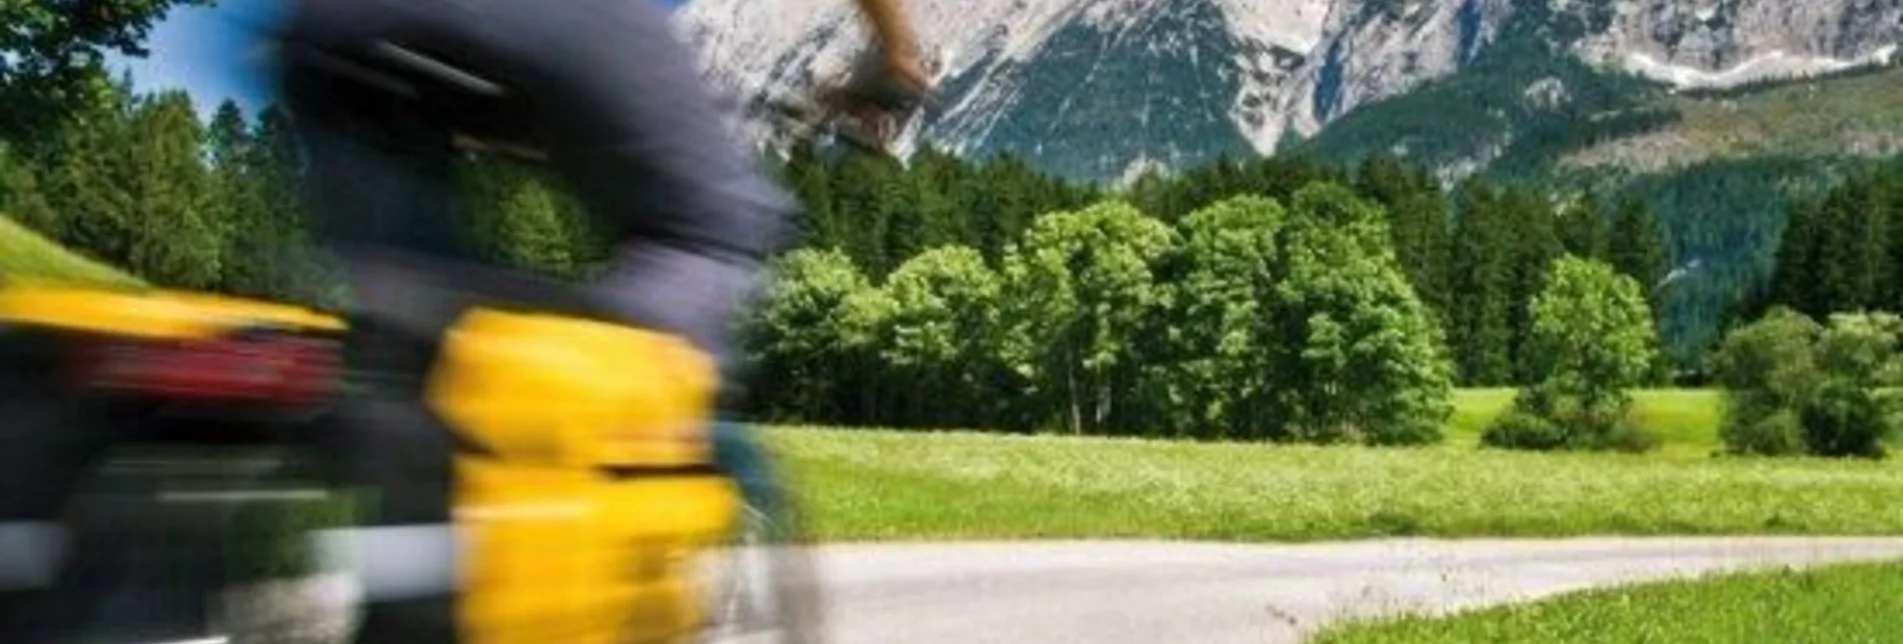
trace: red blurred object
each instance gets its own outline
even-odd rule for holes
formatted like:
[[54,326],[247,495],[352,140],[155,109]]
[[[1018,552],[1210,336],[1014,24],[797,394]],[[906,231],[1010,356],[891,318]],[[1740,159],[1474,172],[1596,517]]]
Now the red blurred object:
[[333,393],[339,379],[340,359],[336,341],[285,335],[179,341],[116,339],[90,341],[79,351],[76,371],[81,387],[156,398],[208,402],[251,402],[293,405],[319,402]]

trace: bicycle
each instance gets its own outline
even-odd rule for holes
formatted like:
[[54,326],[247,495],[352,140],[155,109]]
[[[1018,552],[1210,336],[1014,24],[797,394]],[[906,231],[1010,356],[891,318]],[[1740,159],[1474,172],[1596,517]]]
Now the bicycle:
[[[281,583],[287,566],[311,565],[315,551],[259,541],[258,531],[285,528],[270,522],[340,498],[332,470],[340,445],[333,444],[337,406],[377,397],[379,365],[346,364],[342,352],[359,328],[340,318],[267,302],[167,291],[136,292],[45,284],[0,283],[0,416],[11,420],[0,439],[38,455],[5,471],[10,490],[38,490],[32,514],[67,525],[75,537],[58,573],[43,573],[44,588],[10,594],[0,621],[8,641],[343,641],[352,629],[353,596],[347,574],[307,575],[303,586]],[[673,606],[677,635],[704,641],[818,641],[818,613],[810,566],[800,548],[793,506],[783,480],[763,462],[765,454],[740,425],[723,425],[710,436],[707,459],[644,472],[672,498],[650,497],[647,502],[675,504],[677,525],[646,525],[644,534],[667,536],[631,561],[678,555],[682,546],[725,560],[755,553],[730,546],[733,542],[782,547],[767,559],[768,580],[744,578],[686,599],[706,606]],[[697,578],[727,579],[677,566],[647,583],[666,592],[628,596],[678,604]],[[779,610],[765,616],[737,612],[742,592],[774,601]],[[353,525],[346,506],[325,525],[290,526],[296,535]],[[289,607],[257,601],[260,591],[289,595]],[[254,561],[274,555],[305,558],[290,564]],[[571,489],[574,493],[607,491],[604,484]],[[249,513],[276,508],[280,518]],[[561,306],[542,301],[544,312]]]

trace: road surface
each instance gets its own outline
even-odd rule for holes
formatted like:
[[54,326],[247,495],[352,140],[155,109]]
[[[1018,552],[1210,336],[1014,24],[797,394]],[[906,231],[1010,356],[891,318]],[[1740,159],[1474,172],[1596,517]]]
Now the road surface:
[[1402,540],[1335,544],[1258,546],[1135,542],[855,545],[827,546],[817,551],[833,644],[1158,644],[1176,642],[1204,644],[1298,642],[1303,635],[1343,618],[1492,605],[1591,587],[1723,571],[1847,561],[1903,559],[1903,539],[1744,538],[1740,539],[1594,539],[1525,541],[1484,540],[1464,541]]

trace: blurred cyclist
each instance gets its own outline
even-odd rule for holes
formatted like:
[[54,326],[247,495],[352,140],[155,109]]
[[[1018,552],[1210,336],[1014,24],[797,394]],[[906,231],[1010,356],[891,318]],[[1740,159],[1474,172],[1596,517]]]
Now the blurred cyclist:
[[[359,327],[391,329],[423,341],[418,346],[356,346],[353,360],[398,366],[417,389],[436,357],[433,342],[473,306],[487,303],[463,286],[482,279],[488,296],[513,288],[530,301],[551,291],[529,279],[485,267],[457,212],[451,171],[459,139],[525,152],[552,166],[620,246],[618,258],[585,287],[589,307],[625,324],[681,336],[725,366],[733,359],[732,324],[796,205],[755,168],[753,156],[727,135],[719,108],[699,79],[695,55],[669,32],[669,13],[653,0],[296,0],[284,38],[281,91],[307,151],[306,194],[321,237],[348,269]],[[454,562],[448,542],[450,454],[455,437],[418,404],[369,405],[352,410],[340,425],[376,433],[350,442],[348,464],[355,479],[385,491],[358,551],[371,557],[365,591],[372,604],[360,631],[364,641],[426,642],[451,640],[450,600],[439,587]],[[928,87],[911,29],[895,0],[856,0],[873,27],[884,70],[864,106],[874,111],[902,105]]]

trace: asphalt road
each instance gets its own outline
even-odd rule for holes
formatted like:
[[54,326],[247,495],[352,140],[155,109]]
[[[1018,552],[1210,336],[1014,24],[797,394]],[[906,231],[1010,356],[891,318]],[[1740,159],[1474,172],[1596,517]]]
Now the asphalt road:
[[870,545],[827,546],[818,553],[832,644],[1033,644],[1192,643],[1203,644],[1297,642],[1305,634],[1343,618],[1493,605],[1597,586],[1772,566],[1903,558],[1903,539],[1820,539],[1795,538],[1669,539],[1482,540],[1468,541],[1401,540],[1334,544],[1267,546],[1132,542]]

